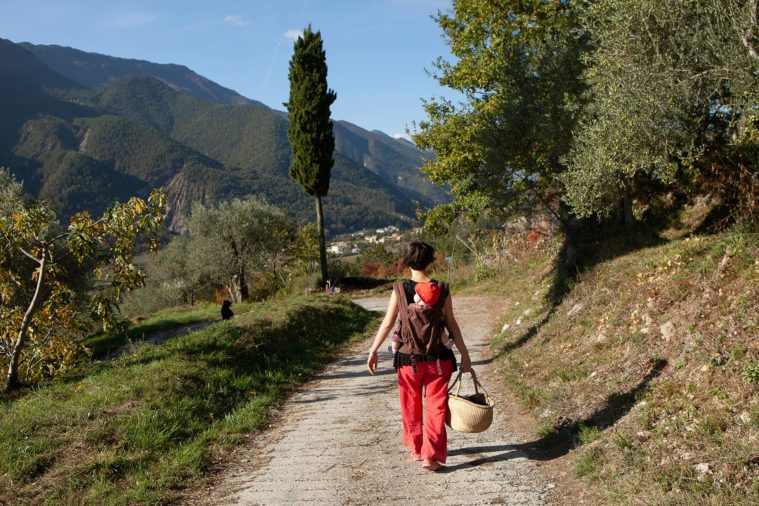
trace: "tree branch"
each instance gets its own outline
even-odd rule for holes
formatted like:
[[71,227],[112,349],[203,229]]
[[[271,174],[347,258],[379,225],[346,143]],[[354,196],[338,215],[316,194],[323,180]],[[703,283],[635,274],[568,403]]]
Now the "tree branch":
[[37,263],[37,264],[41,264],[42,262],[41,260],[35,257],[29,253],[21,247],[19,247],[19,250],[26,256]]

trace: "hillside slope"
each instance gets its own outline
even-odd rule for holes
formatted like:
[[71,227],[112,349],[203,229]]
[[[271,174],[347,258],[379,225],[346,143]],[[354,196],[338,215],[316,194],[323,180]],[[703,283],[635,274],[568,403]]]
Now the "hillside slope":
[[233,90],[224,87],[200,75],[183,65],[169,64],[159,64],[141,60],[114,57],[56,45],[38,45],[27,43],[17,44],[33,53],[39,60],[56,72],[74,82],[90,88],[105,85],[128,75],[140,75],[156,77],[173,89],[208,101],[226,104],[247,104],[256,102],[246,98]]
[[[286,136],[287,115],[221,86],[181,65],[155,63],[139,60],[120,58],[54,45],[37,45],[22,42],[20,45],[62,76],[87,88],[107,87],[127,76],[153,77],[185,97],[192,97],[222,105],[256,105],[252,125],[259,135],[263,133],[275,143],[272,149],[277,150],[284,144],[289,158],[289,147]],[[387,182],[413,193],[413,197],[425,206],[447,200],[446,191],[432,184],[420,171],[423,154],[411,144],[379,132],[371,132],[346,121],[335,122],[336,151],[378,175]],[[218,108],[211,110],[202,107],[203,111],[193,125],[187,122],[175,133],[181,142],[207,135],[210,125],[219,126],[224,133],[235,132],[250,133],[250,109]],[[191,147],[228,164],[244,166],[259,157],[258,148],[252,150],[245,135],[233,142],[229,139],[221,139],[217,137],[212,139],[197,139],[196,142],[205,144],[206,150],[195,144]],[[117,104],[112,101],[120,92],[107,92],[102,104],[115,113],[129,102],[122,97],[116,97]],[[284,159],[278,150],[277,163],[284,163]],[[165,123],[159,129],[167,133]]]
[[[759,235],[735,230],[711,236],[695,236],[642,247],[599,241],[586,245],[590,261],[581,271],[570,292],[558,303],[545,302],[544,295],[550,292],[553,271],[550,252],[539,254],[533,252],[509,264],[504,275],[493,282],[493,287],[513,298],[493,345],[499,353],[499,366],[507,383],[539,421],[538,459],[552,460],[566,455],[578,476],[597,485],[583,487],[588,504],[759,504],[759,259]],[[576,505],[577,496],[567,502]]]
[[[290,160],[286,116],[258,103],[227,105],[214,103],[179,92],[157,78],[129,75],[97,89],[87,89],[48,68],[30,50],[0,39],[0,103],[6,106],[0,124],[0,164],[11,168],[30,194],[50,200],[64,218],[82,209],[98,215],[111,201],[135,194],[143,195],[156,186],[165,186],[169,190],[170,229],[182,232],[193,201],[210,205],[229,197],[260,193],[299,222],[313,220],[313,201],[286,175]],[[330,192],[324,200],[327,230],[334,233],[390,224],[407,225],[414,222],[416,200],[426,207],[445,199],[444,193],[419,176],[420,153],[404,145],[393,152],[394,138],[377,143],[366,141],[365,155],[351,150],[351,157],[336,150]],[[381,150],[371,147],[375,144],[384,146]],[[392,174],[402,173],[400,180]]]

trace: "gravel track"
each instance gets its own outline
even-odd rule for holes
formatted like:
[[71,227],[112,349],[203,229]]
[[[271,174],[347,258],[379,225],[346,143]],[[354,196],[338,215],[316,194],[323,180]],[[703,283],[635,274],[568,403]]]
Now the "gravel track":
[[[490,504],[545,505],[553,484],[546,484],[531,461],[518,449],[522,439],[510,431],[496,411],[493,426],[482,434],[461,434],[449,430],[449,456],[445,470],[435,473],[423,470],[419,462],[412,461],[402,442],[396,378],[389,353],[381,351],[377,376],[370,376],[366,369],[366,358],[372,337],[366,338],[290,398],[269,430],[261,434],[248,446],[239,448],[230,454],[216,482],[203,493],[186,498],[192,504],[244,504],[248,505],[311,504],[337,505],[390,504],[410,501],[431,504]],[[491,298],[455,297],[455,312],[479,377],[486,378],[488,342],[499,315],[503,312],[505,301]],[[372,310],[384,310],[388,296],[355,301]]]

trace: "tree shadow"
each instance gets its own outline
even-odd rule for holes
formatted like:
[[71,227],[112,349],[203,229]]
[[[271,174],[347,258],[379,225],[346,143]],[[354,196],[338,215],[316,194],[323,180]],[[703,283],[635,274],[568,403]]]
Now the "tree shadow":
[[525,452],[531,460],[538,460],[543,461],[555,459],[564,455],[581,444],[578,438],[580,431],[583,427],[593,427],[602,431],[613,425],[629,412],[634,405],[639,394],[645,391],[652,380],[658,377],[667,366],[667,361],[663,359],[655,359],[650,362],[650,369],[637,384],[627,391],[610,395],[596,412],[582,420],[576,421],[561,419],[556,421],[553,432],[538,440],[516,446],[516,448]]
[[[594,427],[601,431],[613,425],[630,411],[634,405],[638,395],[646,389],[651,381],[660,375],[667,365],[667,361],[663,359],[656,359],[651,361],[648,371],[639,382],[627,391],[610,395],[596,412],[581,421],[562,420],[558,422],[553,432],[537,440],[526,443],[468,447],[455,449],[448,452],[448,456],[473,455],[475,459],[442,468],[439,473],[449,473],[464,469],[491,464],[517,458],[525,458],[538,461],[547,461],[561,457],[581,444],[578,435],[582,427]],[[495,453],[495,455],[485,455],[489,453]]]
[[489,359],[479,362],[483,364],[487,364],[527,344],[553,316],[564,299],[568,295],[584,273],[599,264],[630,253],[662,244],[666,240],[659,236],[659,228],[642,226],[633,234],[614,222],[600,223],[587,220],[574,220],[566,228],[562,245],[553,263],[552,279],[544,300],[545,309],[542,318],[531,324],[517,337],[501,346],[497,353]]

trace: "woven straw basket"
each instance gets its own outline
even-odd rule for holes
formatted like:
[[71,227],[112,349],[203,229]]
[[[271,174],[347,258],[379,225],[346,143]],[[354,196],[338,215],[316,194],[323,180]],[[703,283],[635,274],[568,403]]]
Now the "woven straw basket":
[[[471,374],[475,389],[475,394],[466,396],[459,396],[462,375],[461,370],[448,390],[448,409],[446,415],[446,424],[454,431],[469,433],[477,433],[486,430],[492,423],[494,403],[477,379],[475,372],[472,369]],[[453,387],[457,385],[456,392],[452,393]]]

